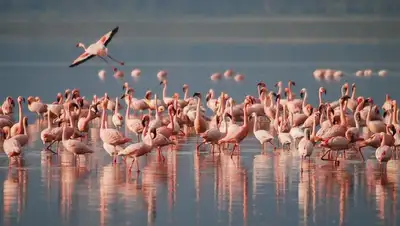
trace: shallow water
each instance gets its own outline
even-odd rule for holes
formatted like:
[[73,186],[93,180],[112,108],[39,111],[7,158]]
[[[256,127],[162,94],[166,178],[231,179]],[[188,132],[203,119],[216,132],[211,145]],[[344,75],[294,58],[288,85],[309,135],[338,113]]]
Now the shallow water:
[[[88,142],[96,151],[93,155],[79,162],[79,166],[75,166],[68,155],[50,156],[43,149],[39,136],[44,126],[35,121],[35,116],[25,111],[29,116],[31,142],[25,149],[24,167],[9,169],[5,154],[0,154],[0,187],[3,193],[0,203],[3,208],[0,221],[2,225],[186,225],[342,225],[362,224],[398,225],[398,210],[399,160],[393,160],[388,163],[386,172],[382,172],[373,156],[374,150],[370,149],[363,154],[369,159],[362,163],[355,155],[344,161],[337,167],[319,160],[320,153],[316,151],[310,163],[306,160],[302,165],[295,152],[274,151],[270,148],[262,155],[260,145],[252,135],[243,142],[240,157],[223,154],[211,154],[204,148],[198,156],[195,151],[196,137],[181,139],[177,150],[164,151],[166,162],[159,160],[154,153],[140,159],[141,174],[128,174],[124,164],[111,165],[111,159],[102,148],[96,127],[90,130]],[[261,80],[265,81],[270,89],[277,80],[286,81],[290,79],[296,81],[296,92],[305,87],[313,94],[321,84],[329,90],[326,99],[332,101],[339,96],[339,84],[345,81],[357,83],[357,94],[372,97],[381,105],[387,92],[396,99],[400,94],[398,87],[400,71],[396,57],[389,52],[400,48],[399,44],[261,44],[169,43],[165,45],[151,42],[130,43],[126,40],[114,44],[111,48],[115,56],[127,61],[127,66],[120,68],[127,72],[124,81],[130,81],[140,97],[149,88],[160,94],[161,90],[155,76],[157,70],[164,69],[169,72],[169,96],[174,92],[181,92],[181,86],[185,83],[189,84],[191,92],[205,92],[212,86],[218,93],[223,90],[240,101],[245,94],[256,94],[255,84]],[[103,83],[97,78],[97,71],[106,67],[96,60],[72,69],[66,66],[79,54],[72,43],[59,44],[67,39],[55,39],[18,41],[8,39],[1,42],[0,47],[9,55],[0,55],[0,65],[3,81],[0,85],[0,96],[37,95],[47,102],[54,101],[57,93],[69,88],[80,88],[82,94],[90,98],[92,94],[103,95],[106,91],[113,97],[121,95],[122,80],[115,80],[110,74]],[[318,82],[313,79],[312,72],[317,68],[330,68],[343,70],[348,75],[339,82]],[[209,79],[209,74],[231,68],[247,76],[242,84],[224,80],[214,84]],[[388,77],[355,78],[351,73],[366,68],[390,70]],[[129,72],[135,67],[141,67],[143,74],[139,81],[133,81]],[[312,95],[309,102],[316,104],[316,95]]]

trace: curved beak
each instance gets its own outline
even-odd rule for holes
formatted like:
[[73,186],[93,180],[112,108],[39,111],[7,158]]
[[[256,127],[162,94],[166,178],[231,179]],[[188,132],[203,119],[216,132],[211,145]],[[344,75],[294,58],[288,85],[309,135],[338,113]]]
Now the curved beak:
[[121,95],[120,99],[124,99],[126,96],[126,94],[122,94],[124,95]]
[[275,83],[274,87],[278,87],[278,83]]
[[125,92],[126,88],[124,84],[122,87],[122,91],[123,89]]
[[24,103],[26,102],[26,101],[24,97],[22,99],[23,104]]
[[304,91],[302,91],[304,90],[300,91],[300,97],[303,98],[304,98]]
[[65,92],[67,93],[64,94],[65,98],[68,98],[69,93]]
[[208,102],[211,98],[211,94],[209,92],[206,97],[206,101]]
[[296,83],[294,81],[290,81],[290,83],[294,86],[296,86]]
[[165,82],[162,81],[158,84],[161,85]]
[[392,126],[391,124],[390,128],[393,134],[392,133],[393,137],[396,133],[396,130],[393,124]]

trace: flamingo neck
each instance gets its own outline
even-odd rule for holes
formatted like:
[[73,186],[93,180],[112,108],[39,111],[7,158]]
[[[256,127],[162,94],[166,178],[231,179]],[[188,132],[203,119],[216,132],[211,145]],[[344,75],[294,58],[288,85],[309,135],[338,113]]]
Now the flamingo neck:
[[21,131],[22,129],[21,133],[23,133],[24,130],[23,125],[23,118],[22,103],[20,102],[18,103],[19,107],[19,127]]
[[356,87],[354,87],[352,91],[351,99],[355,100],[356,92]]
[[107,115],[106,113],[106,109],[107,108],[103,107],[102,114],[101,125],[100,129],[104,129],[106,128],[105,123],[106,125],[106,119]]
[[257,122],[258,118],[257,120],[258,116],[256,114],[254,121],[253,132],[254,134],[257,130],[256,129]]
[[167,104],[165,101],[166,95],[167,85],[168,84],[164,83],[163,91],[163,95],[162,93],[163,97],[164,103]]
[[315,116],[313,120],[312,131],[312,137],[315,137],[316,135],[316,118]]
[[126,120],[128,120],[130,116],[129,117],[130,111],[131,102],[132,101],[128,100],[128,103],[125,115]]
[[244,114],[243,112],[244,118],[243,127],[246,128],[248,127],[248,122],[249,124],[248,119],[248,115],[247,108],[249,104],[248,103],[244,105],[243,110]]
[[52,125],[50,115],[50,109],[48,109],[47,114],[48,129],[51,129],[52,127]]
[[[303,104],[302,102],[302,107],[305,108],[306,104],[307,106],[308,94],[306,90],[304,93]],[[321,103],[321,95],[320,97],[320,105]]]
[[116,104],[114,110],[114,114],[117,114],[118,112],[118,108],[119,100],[117,99],[119,99],[117,96],[116,100]]
[[188,95],[189,90],[190,89],[186,88],[184,94],[184,100],[187,100],[189,98]]

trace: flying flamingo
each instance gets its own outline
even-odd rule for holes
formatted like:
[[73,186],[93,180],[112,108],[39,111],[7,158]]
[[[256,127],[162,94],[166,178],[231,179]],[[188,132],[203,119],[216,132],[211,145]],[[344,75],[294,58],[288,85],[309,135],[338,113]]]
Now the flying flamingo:
[[[74,67],[96,56],[100,58],[108,64],[109,64],[107,60],[103,57],[107,57],[123,66],[124,62],[119,61],[109,55],[108,50],[106,47],[109,43],[113,37],[118,31],[119,27],[117,25],[117,27],[107,33],[100,38],[97,42],[90,45],[89,45],[87,49],[83,43],[78,43],[75,47],[80,47],[84,49],[84,53],[83,53],[76,59],[73,62],[69,67]],[[112,67],[115,73],[119,70],[116,67],[112,66]]]

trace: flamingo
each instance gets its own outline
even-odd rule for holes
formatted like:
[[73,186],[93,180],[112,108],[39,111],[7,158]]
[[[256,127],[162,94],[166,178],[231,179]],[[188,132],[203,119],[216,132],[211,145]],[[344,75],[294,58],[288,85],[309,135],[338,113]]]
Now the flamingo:
[[71,153],[77,158],[81,155],[89,154],[94,152],[91,148],[82,142],[78,140],[70,139],[67,137],[66,130],[67,127],[66,124],[63,125],[62,142],[64,149]]
[[20,96],[17,99],[19,110],[19,119],[18,123],[14,124],[11,128],[11,135],[12,137],[18,134],[22,134],[24,133],[23,122],[23,116],[22,103],[25,102],[25,98],[24,98]]
[[377,148],[375,153],[376,159],[380,162],[378,163],[387,162],[391,159],[392,156],[393,148],[394,147],[386,145],[386,138],[385,133],[382,132],[380,133],[381,137],[380,139],[381,141],[380,147]]
[[17,159],[22,153],[22,148],[20,142],[18,142],[18,140],[12,137],[11,136],[10,131],[10,127],[4,127],[3,130],[4,135],[5,133],[6,139],[4,140],[3,147],[4,151],[7,156],[8,156],[9,160],[9,167],[11,167],[11,160],[12,158]]
[[[142,142],[135,143],[128,146],[123,150],[118,153],[118,156],[129,156],[133,158],[129,168],[130,172],[134,163],[136,160],[137,167],[137,171],[139,174],[140,170],[139,163],[137,160],[137,158],[151,152],[151,151],[153,147],[153,140],[157,135],[155,129],[152,129],[148,134],[142,141]],[[147,123],[146,125],[146,133],[147,127]]]
[[[110,42],[113,37],[118,31],[119,27],[117,25],[117,27],[107,33],[100,38],[97,42],[90,45],[89,45],[87,49],[83,43],[78,43],[76,46],[84,49],[84,53],[83,53],[76,59],[73,62],[69,67],[74,67],[85,62],[86,61],[96,56],[103,60],[104,61],[108,64],[109,64],[107,60],[103,57],[107,57],[123,66],[124,62],[119,61],[109,55],[107,46]],[[119,70],[116,67],[112,66],[112,67],[115,73]]]
[[267,143],[269,143],[273,145],[272,140],[273,142],[274,137],[267,131],[262,129],[257,130],[257,124],[258,116],[256,112],[254,112],[252,113],[252,117],[254,117],[255,121],[254,119],[253,131],[254,135],[260,143],[262,147],[262,150],[264,150],[264,145]]
[[[116,146],[125,144],[126,143],[131,141],[131,139],[123,136],[121,132],[115,129],[107,128],[106,127],[106,121],[107,115],[106,110],[103,110],[102,113],[101,125],[100,130],[100,137],[103,142],[113,146],[115,147],[114,151],[115,150],[116,151]],[[109,99],[105,98],[102,104],[103,105],[103,109],[106,109],[108,100]],[[117,159],[117,157],[116,159],[117,154],[115,151],[113,158],[113,163],[116,163]],[[107,96],[107,94],[104,95]]]
[[130,118],[129,112],[130,110],[132,96],[128,96],[128,105],[126,109],[125,120],[126,128],[137,135],[137,139],[139,143],[140,139],[140,134],[142,134],[144,127],[141,120],[137,118]]
[[8,115],[12,114],[13,112],[13,108],[15,105],[15,103],[12,97],[8,96],[4,102],[3,103],[1,107],[3,114]]
[[[211,152],[214,152],[215,144],[218,144],[218,142],[227,132],[228,127],[225,119],[223,119],[223,120],[225,131],[223,132],[220,131],[220,128],[216,127],[214,127],[210,128],[203,133],[200,133],[199,135],[203,140],[203,142],[202,142],[196,146],[196,150],[199,150],[200,146],[206,143],[208,143],[210,144],[212,148]],[[217,116],[216,121],[217,126],[219,123],[219,116]]]
[[165,86],[163,88],[162,98],[165,105],[167,106],[173,103],[174,99],[174,98],[166,96],[167,84],[168,84],[167,79],[165,79],[160,82],[160,86],[161,85]]
[[29,139],[28,133],[27,132],[28,118],[25,116],[22,121],[23,121],[23,132],[24,130],[23,134],[18,134],[13,137],[15,139],[20,143],[21,147],[23,147],[28,143]]
[[237,128],[236,130],[229,133],[229,129],[227,135],[218,142],[219,145],[223,143],[232,143],[234,144],[233,148],[231,152],[231,156],[232,158],[234,151],[237,149],[240,153],[240,144],[247,136],[249,131],[248,130],[248,123],[249,125],[248,118],[247,108],[250,104],[250,101],[246,100],[244,105],[243,108],[243,114],[244,121],[242,126],[238,127]]
[[122,127],[123,121],[123,117],[118,111],[118,105],[119,103],[118,98],[119,100],[118,96],[116,99],[116,103],[114,113],[112,117],[112,121],[114,125],[117,129],[120,129]]

